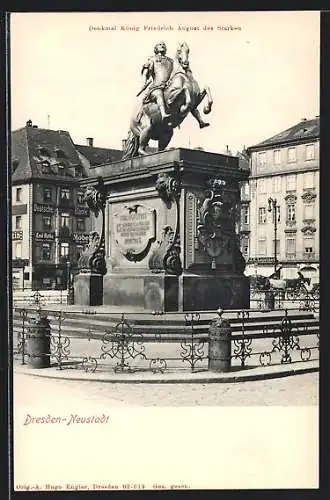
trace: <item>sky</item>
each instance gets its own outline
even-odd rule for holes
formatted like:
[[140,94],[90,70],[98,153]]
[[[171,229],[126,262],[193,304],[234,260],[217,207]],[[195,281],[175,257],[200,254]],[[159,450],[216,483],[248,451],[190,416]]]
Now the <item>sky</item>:
[[[24,126],[29,119],[41,128],[69,131],[75,144],[86,144],[86,137],[93,137],[95,146],[121,149],[122,140],[127,135],[131,115],[138,102],[136,95],[142,87],[141,66],[153,53],[154,45],[161,40],[166,41],[169,57],[174,57],[178,42],[186,41],[190,48],[190,63],[193,74],[202,89],[206,85],[210,87],[214,102],[212,112],[205,117],[211,126],[201,130],[190,114],[175,132],[169,147],[201,147],[208,151],[223,152],[227,144],[233,152],[257,143],[282,131],[297,123],[303,118],[310,119],[319,114],[319,86],[320,12],[302,11],[268,12],[228,12],[96,13],[12,13],[10,29],[11,57],[11,129],[15,130]],[[233,30],[217,29],[229,26],[240,28]],[[102,26],[116,28],[99,30]],[[173,28],[159,31],[159,27]],[[202,113],[203,103],[199,108]]]

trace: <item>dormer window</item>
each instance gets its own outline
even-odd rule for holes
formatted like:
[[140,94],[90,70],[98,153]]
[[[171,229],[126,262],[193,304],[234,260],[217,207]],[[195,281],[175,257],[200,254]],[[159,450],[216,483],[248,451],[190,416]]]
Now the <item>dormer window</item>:
[[58,174],[60,175],[64,175],[64,165],[60,163],[61,164],[56,165],[58,166]]
[[74,169],[74,176],[77,177],[82,177],[82,168],[80,166],[76,166]]
[[50,165],[48,161],[43,161],[41,165],[42,167],[42,172],[45,173],[49,173],[49,167]]
[[51,156],[49,151],[46,147],[40,146],[39,148],[38,146],[38,151],[39,155],[49,157]]
[[61,149],[56,147],[57,148],[54,148],[55,153],[57,158],[61,158],[63,159],[67,158],[67,156],[65,152]]

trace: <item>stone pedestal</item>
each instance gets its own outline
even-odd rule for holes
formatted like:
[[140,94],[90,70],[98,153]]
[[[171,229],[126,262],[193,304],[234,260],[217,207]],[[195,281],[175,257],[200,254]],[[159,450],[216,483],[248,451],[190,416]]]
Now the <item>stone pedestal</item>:
[[230,309],[249,308],[250,296],[250,289],[249,280],[246,276],[213,274],[207,274],[203,275],[189,275],[182,276],[182,291],[183,299],[182,310],[205,310]]
[[87,306],[95,306],[103,304],[103,276],[99,274],[83,273],[78,273],[74,278],[74,300],[75,304]]
[[128,307],[141,308],[141,310],[158,311],[178,311],[179,287],[179,280],[177,276],[151,274],[135,275],[137,276],[127,275],[108,274],[104,278],[104,304]]
[[[248,280],[243,274],[245,262],[240,252],[235,228],[239,199],[239,181],[247,179],[248,173],[239,169],[238,158],[196,150],[173,149],[95,168],[95,177],[82,182],[89,186],[96,186],[97,175],[102,177],[106,196],[105,207],[104,240],[105,258],[107,271],[103,280],[103,291],[101,292],[101,278],[80,276],[75,281],[75,303],[100,303],[144,310],[161,311],[179,311],[226,308],[249,308],[249,289]],[[103,235],[100,218],[96,216],[93,229]],[[96,300],[96,293],[102,293],[103,297]],[[92,284],[93,278],[100,285]]]

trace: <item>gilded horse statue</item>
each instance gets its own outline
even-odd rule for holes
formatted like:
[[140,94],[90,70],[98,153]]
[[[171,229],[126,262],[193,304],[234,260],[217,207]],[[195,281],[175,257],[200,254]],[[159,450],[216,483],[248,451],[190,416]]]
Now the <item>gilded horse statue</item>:
[[[137,112],[131,119],[130,128],[126,142],[123,157],[125,159],[147,154],[146,148],[151,139],[158,141],[158,150],[161,151],[165,149],[169,143],[173,135],[173,130],[180,125],[190,112],[199,123],[200,129],[209,126],[209,123],[204,122],[197,108],[206,96],[207,101],[203,109],[204,114],[210,113],[213,103],[209,87],[205,87],[201,92],[197,82],[194,78],[190,68],[189,57],[189,47],[185,41],[178,46],[173,64],[173,68],[169,77],[163,87],[163,92],[164,102],[167,109],[166,115],[160,108],[156,99],[144,99]],[[159,44],[161,48],[165,46],[164,55],[166,52],[166,45],[162,42]],[[156,45],[155,50],[156,57],[158,55]],[[169,58],[163,58],[168,61]],[[156,61],[162,61],[161,58]],[[160,67],[158,64],[158,72]]]

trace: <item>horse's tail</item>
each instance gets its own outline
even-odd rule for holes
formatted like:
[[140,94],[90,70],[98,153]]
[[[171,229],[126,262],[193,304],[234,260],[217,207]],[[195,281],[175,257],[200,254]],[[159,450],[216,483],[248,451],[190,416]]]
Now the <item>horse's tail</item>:
[[124,152],[123,153],[122,160],[128,159],[131,158],[138,156],[139,142],[139,136],[135,135],[132,130],[129,130],[128,136],[125,142]]

